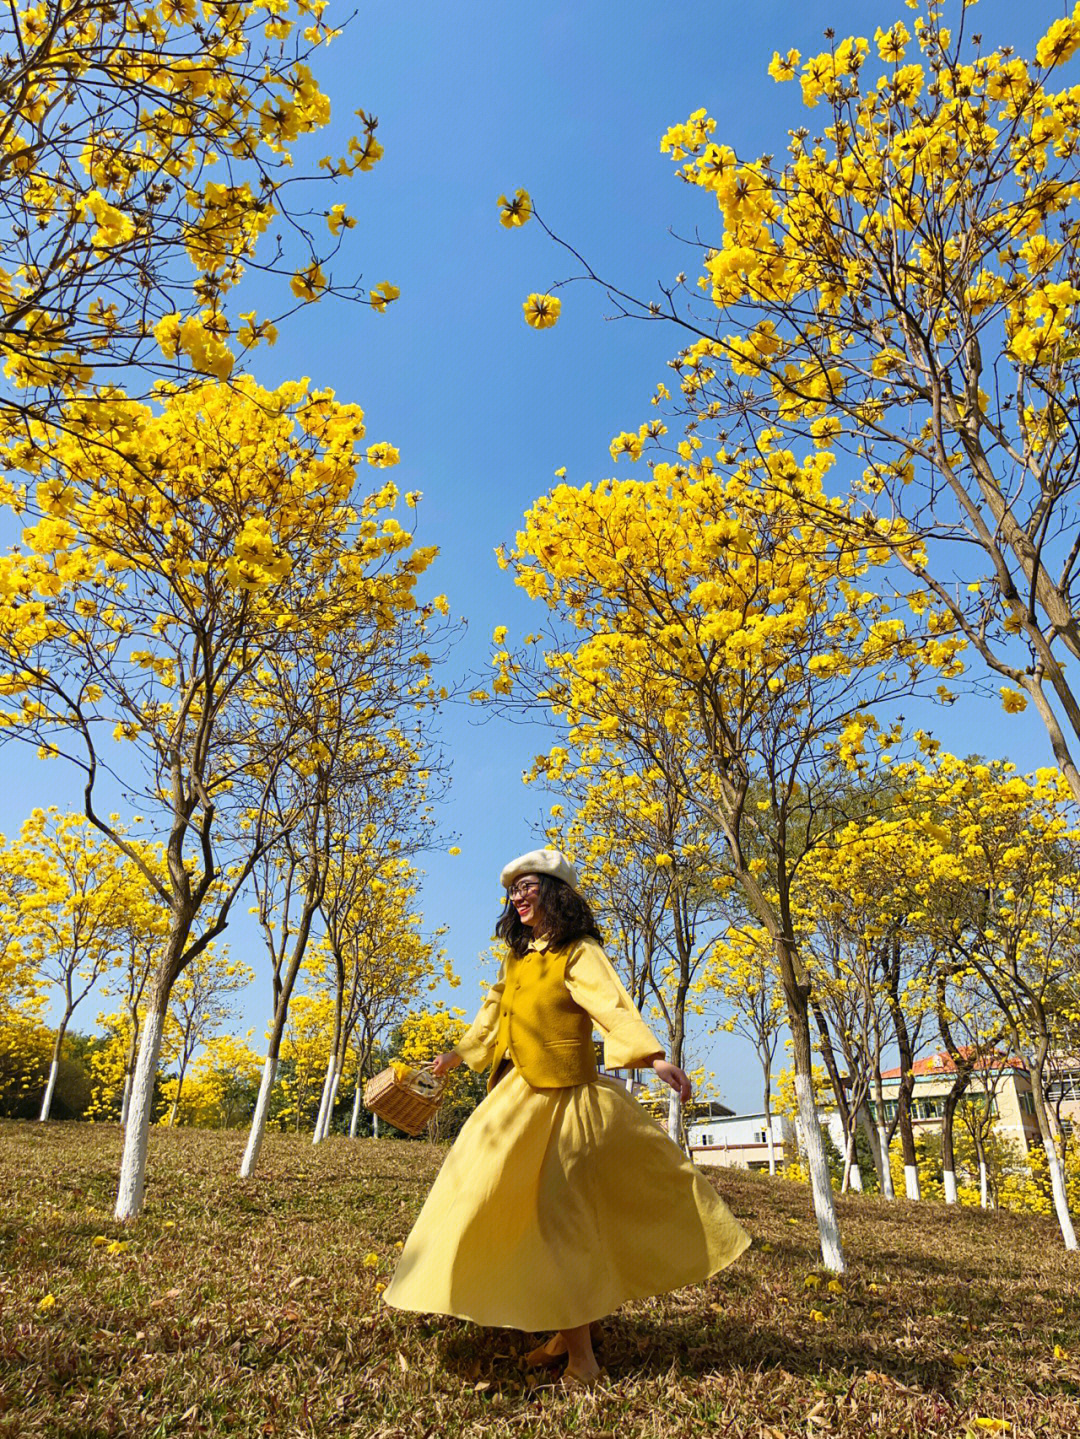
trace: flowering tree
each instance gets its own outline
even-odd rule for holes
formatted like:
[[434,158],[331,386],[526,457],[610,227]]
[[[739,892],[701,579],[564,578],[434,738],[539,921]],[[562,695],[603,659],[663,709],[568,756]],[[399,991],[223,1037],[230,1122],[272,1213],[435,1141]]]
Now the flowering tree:
[[950,890],[950,902],[936,911],[948,915],[938,942],[968,970],[999,1011],[1010,1048],[1025,1057],[1055,1210],[1067,1248],[1077,1248],[1061,1160],[1062,1139],[1045,1092],[1048,1059],[1068,1027],[1059,1005],[1076,962],[1080,900],[1076,887],[1080,839],[1070,787],[1058,770],[1042,770],[1023,778],[1010,763],[967,763],[942,755],[936,768],[911,775],[913,793],[926,809],[927,882]]
[[[81,768],[87,818],[131,861],[170,916],[169,932],[150,983],[121,1172],[117,1217],[133,1218],[141,1204],[152,1089],[169,995],[178,975],[221,931],[258,855],[295,820],[273,803],[275,776],[310,734],[297,716],[284,725],[273,701],[276,677],[269,661],[293,633],[317,638],[365,622],[377,633],[416,607],[412,592],[433,551],[411,549],[410,535],[392,516],[398,490],[384,483],[362,499],[354,495],[364,429],[362,411],[296,383],[268,392],[245,380],[165,395],[161,413],[122,399],[72,402],[64,430],[52,427],[44,450],[14,447],[38,480],[21,547],[2,561],[5,597],[0,609],[0,687],[9,699],[0,719],[7,738],[24,740]],[[156,872],[98,807],[97,788],[103,766],[120,766],[142,812],[165,846],[165,872]],[[367,457],[377,467],[391,462],[386,447],[372,446]],[[125,457],[114,466],[105,456],[104,442]]]
[[34,810],[21,827],[18,845],[10,846],[4,857],[7,868],[20,872],[26,884],[16,911],[20,941],[41,983],[59,991],[60,1009],[39,1119],[48,1120],[65,1037],[74,1011],[119,958],[121,917],[129,877],[114,846],[102,841],[81,814],[63,814],[55,807]]
[[[1080,466],[1080,348],[1076,344],[1080,235],[1068,217],[1076,193],[1075,154],[1080,135],[1075,79],[1080,14],[1054,19],[1027,59],[1008,46],[988,53],[970,30],[971,0],[931,4],[908,0],[917,16],[840,40],[804,61],[797,50],[775,54],[768,73],[781,84],[798,78],[813,130],[793,115],[778,135],[782,156],[738,157],[704,109],[670,128],[661,141],[683,181],[704,192],[715,220],[705,220],[700,276],[680,275],[654,299],[636,299],[585,266],[623,314],[673,322],[689,338],[673,362],[679,393],[660,385],[656,402],[686,425],[680,459],[717,447],[730,457],[806,442],[850,459],[851,505],[823,505],[790,474],[773,474],[772,484],[802,505],[806,523],[857,546],[868,533],[880,537],[910,579],[906,602],[962,636],[996,677],[1007,712],[1034,703],[1075,798],[1080,799],[1080,699],[1066,662],[1080,658],[1080,554],[1073,516]],[[666,428],[655,420],[618,436],[615,446],[636,461]],[[535,213],[531,200],[514,224]]]
[[[503,649],[494,657],[496,694],[520,691],[527,703],[545,702],[567,724],[574,744],[587,745],[593,736],[614,736],[659,768],[671,757],[664,736],[680,735],[670,780],[725,841],[728,864],[750,911],[774,943],[792,1033],[795,1076],[826,1265],[842,1269],[843,1256],[810,1079],[809,975],[796,940],[792,885],[800,862],[830,828],[854,771],[872,771],[880,733],[876,714],[916,686],[928,668],[954,672],[957,642],[917,635],[865,584],[869,569],[887,553],[882,546],[832,545],[803,525],[804,508],[788,492],[805,492],[824,508],[844,508],[821,488],[830,457],[772,449],[725,478],[710,457],[679,471],[667,465],[648,482],[608,482],[575,490],[563,484],[532,506],[512,556],[517,582],[557,616],[556,643],[534,662]],[[788,477],[780,494],[771,482],[775,473]]]
[[[186,0],[122,0],[105,7],[90,0],[47,0],[43,5],[13,5],[3,23],[5,61],[0,73],[0,208],[8,219],[0,242],[0,331],[11,390],[0,395],[0,433],[47,444],[36,422],[55,416],[72,394],[123,374],[127,383],[173,371],[228,378],[237,356],[276,337],[275,318],[236,313],[235,291],[246,269],[257,268],[290,282],[284,311],[334,292],[383,308],[398,292],[386,284],[368,292],[332,270],[342,231],[355,223],[341,204],[301,209],[296,197],[372,167],[382,154],[374,118],[359,110],[360,131],[341,156],[320,161],[321,179],[292,162],[291,146],[329,123],[330,105],[308,63],[336,32],[322,22],[325,0],[190,3]],[[100,432],[95,438],[119,460],[125,453]],[[279,237],[268,249],[270,227]]]

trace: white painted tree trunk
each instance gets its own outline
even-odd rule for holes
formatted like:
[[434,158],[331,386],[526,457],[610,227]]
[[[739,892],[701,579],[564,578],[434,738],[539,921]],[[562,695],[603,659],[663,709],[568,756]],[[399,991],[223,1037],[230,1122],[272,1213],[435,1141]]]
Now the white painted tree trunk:
[[131,1093],[133,1078],[133,1072],[129,1070],[125,1075],[124,1086],[122,1098],[120,1117],[120,1124],[121,1128],[125,1128],[127,1124],[130,1105]]
[[768,1151],[768,1172],[770,1176],[776,1176],[776,1154],[774,1133],[770,1115],[766,1113],[766,1135]]
[[278,1060],[276,1055],[268,1055],[265,1061],[259,1091],[239,1172],[241,1178],[248,1178],[254,1172],[263,1140],[273,1086],[276,1078]]
[[330,1134],[333,1120],[333,1114],[337,1099],[342,1075],[342,1071],[339,1067],[334,1074],[331,1090],[323,1121],[323,1125],[321,1138],[325,1139]]
[[682,1105],[679,1093],[673,1089],[669,1089],[668,1100],[667,1133],[675,1144],[681,1144],[680,1135],[680,1124]]
[[891,1200],[895,1198],[895,1192],[892,1180],[891,1167],[889,1160],[889,1148],[884,1125],[878,1123],[877,1128],[878,1143],[881,1155],[881,1184],[884,1197]]
[[48,1080],[39,1116],[39,1122],[44,1122],[48,1120],[51,1109],[58,1073],[59,1063],[58,1059],[54,1058],[51,1063]]
[[380,1137],[380,1133],[379,1118],[378,1114],[373,1112],[373,1139],[378,1140]]
[[989,1206],[988,1181],[988,1173],[986,1163],[984,1158],[980,1158],[979,1163],[980,1187],[980,1205],[983,1210],[987,1210]]
[[1051,1145],[1045,1149],[1050,1176],[1051,1185],[1056,1213],[1066,1249],[1077,1250],[1077,1239],[1068,1206],[1068,1201],[1060,1159]]
[[795,1084],[799,1115],[810,1176],[814,1211],[818,1226],[823,1263],[826,1268],[841,1274],[845,1267],[839,1227],[824,1144],[817,1114],[812,1082],[809,1075],[796,1073]]
[[323,1125],[333,1084],[334,1068],[334,1056],[332,1052],[329,1058],[321,1096],[319,1109],[315,1124],[312,1140],[313,1145],[317,1145],[323,1137]]
[[164,1014],[154,1011],[148,1015],[143,1029],[132,1087],[128,1120],[125,1133],[114,1218],[120,1221],[133,1220],[141,1210],[143,1199],[146,1161],[154,1088],[164,1028]]
[[878,1178],[879,1189],[883,1191],[882,1174],[882,1166],[878,1136],[874,1127],[871,1123],[865,1105],[859,1109],[858,1123],[866,1138]]
[[947,1169],[943,1171],[944,1200],[947,1205],[956,1205],[958,1202],[958,1192],[955,1171]]
[[355,1091],[349,1130],[349,1139],[355,1139],[357,1135],[362,1096],[362,1082],[358,1074]]
[[921,1200],[921,1190],[917,1166],[905,1163],[904,1169],[905,1187],[906,1197],[910,1200],[917,1201]]
[[844,1176],[841,1191],[845,1194],[849,1189],[854,1192],[862,1193],[863,1185],[860,1167],[856,1158],[856,1137],[854,1132],[848,1136],[846,1147]]

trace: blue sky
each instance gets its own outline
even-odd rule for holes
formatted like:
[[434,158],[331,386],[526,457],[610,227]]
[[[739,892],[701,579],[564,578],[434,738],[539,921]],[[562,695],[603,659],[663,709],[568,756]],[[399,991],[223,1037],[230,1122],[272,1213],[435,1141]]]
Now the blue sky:
[[[345,239],[341,275],[359,268],[368,286],[389,278],[402,296],[383,316],[327,301],[298,314],[252,368],[265,385],[304,375],[366,408],[370,440],[387,439],[400,448],[399,486],[423,491],[418,538],[441,548],[433,580],[470,627],[452,662],[457,672],[484,666],[496,624],[524,634],[540,617],[493,562],[493,547],[512,538],[523,513],[563,465],[574,483],[611,475],[609,440],[649,416],[648,400],[680,341],[664,324],[605,320],[604,296],[584,283],[562,289],[563,315],[555,329],[537,334],[523,323],[521,302],[573,273],[573,264],[533,225],[509,233],[498,224],[496,197],[524,185],[547,222],[623,288],[646,295],[694,260],[670,232],[708,236],[713,217],[703,194],[677,182],[658,142],[667,127],[704,105],[718,121],[716,137],[747,157],[783,151],[789,127],[814,124],[796,85],[776,86],[764,73],[773,50],[796,46],[806,56],[824,47],[823,29],[867,35],[911,14],[901,2],[666,5],[631,0],[523,5],[435,0],[412,4],[368,3],[317,65],[333,106],[332,134],[316,136],[310,154],[341,153],[358,105],[379,115],[385,157],[374,170],[328,192],[319,208],[344,200],[359,222]],[[464,981],[454,1000],[471,1009],[479,994],[476,955],[485,947],[499,903],[498,872],[505,860],[532,846],[542,798],[520,785],[521,772],[544,743],[543,732],[498,719],[482,724],[463,706],[446,715],[442,736],[453,761],[453,787],[443,819],[463,852],[427,856],[424,907],[430,925],[450,924],[448,945]],[[1007,755],[1023,768],[1051,762],[1044,731],[1029,715],[1006,718],[994,701],[971,700],[922,719],[951,749]],[[10,834],[34,804],[77,802],[73,778],[10,747],[0,757],[0,826]],[[967,18],[987,46],[1009,41],[1025,53],[1065,5],[982,0]],[[729,1103],[752,1109],[760,1089],[751,1054],[726,1035],[712,1044],[708,1060]],[[241,916],[226,935],[233,952],[260,971],[239,1022],[261,1033],[269,1013],[269,986],[256,935]],[[265,312],[272,307],[255,278],[241,294]]]

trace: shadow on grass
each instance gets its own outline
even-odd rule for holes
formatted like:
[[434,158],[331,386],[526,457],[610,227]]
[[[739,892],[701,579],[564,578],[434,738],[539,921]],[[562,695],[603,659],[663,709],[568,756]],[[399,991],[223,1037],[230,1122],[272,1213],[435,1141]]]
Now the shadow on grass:
[[[809,1331],[801,1344],[766,1324],[740,1333],[721,1323],[711,1331],[695,1321],[666,1319],[647,1324],[616,1319],[604,1320],[602,1338],[595,1345],[597,1357],[610,1382],[672,1374],[680,1378],[710,1378],[722,1383],[725,1373],[775,1372],[825,1381],[833,1392],[840,1391],[869,1375],[886,1384],[909,1388],[951,1403],[957,1377],[956,1371],[943,1362],[901,1356],[894,1348],[852,1338]],[[559,1374],[561,1362],[545,1370],[524,1371],[522,1357],[546,1336],[528,1335],[516,1330],[484,1328],[448,1319],[423,1325],[422,1335],[431,1346],[435,1363],[464,1382],[520,1380],[540,1386]]]

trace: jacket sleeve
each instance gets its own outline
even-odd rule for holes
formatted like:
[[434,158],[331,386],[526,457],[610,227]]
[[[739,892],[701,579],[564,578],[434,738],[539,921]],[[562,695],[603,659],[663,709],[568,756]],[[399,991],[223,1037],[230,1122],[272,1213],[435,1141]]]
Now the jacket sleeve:
[[489,1067],[497,1039],[499,1012],[506,974],[506,964],[504,959],[495,983],[491,986],[473,1023],[452,1048],[473,1071],[482,1072]]
[[567,964],[565,975],[567,987],[574,1001],[587,1012],[604,1037],[604,1068],[612,1069],[644,1067],[645,1062],[664,1053],[664,1046],[659,1043],[645,1022],[619,977],[599,946],[593,940],[583,940]]

